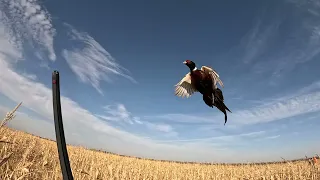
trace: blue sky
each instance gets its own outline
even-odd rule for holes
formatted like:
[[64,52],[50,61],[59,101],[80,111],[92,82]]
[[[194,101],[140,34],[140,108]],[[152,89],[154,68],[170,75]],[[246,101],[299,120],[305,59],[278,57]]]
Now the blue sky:
[[[236,162],[282,160],[279,158],[293,159],[318,153],[320,146],[319,140],[320,96],[320,3],[315,0],[306,1],[292,0],[257,1],[251,0],[238,2],[232,1],[174,1],[115,1],[90,3],[82,0],[59,1],[13,0],[3,0],[0,6],[0,113],[1,117],[19,102],[23,100],[23,106],[9,126],[44,137],[55,139],[52,113],[51,72],[56,69],[60,71],[63,114],[67,143],[101,149],[121,154],[151,158],[185,161]],[[223,127],[224,115],[215,108],[211,109],[205,105],[200,94],[195,94],[187,100],[174,96],[174,86],[188,72],[188,68],[181,63],[187,59],[193,60],[199,68],[203,65],[210,66],[217,70],[225,86],[223,90],[226,104],[233,113],[229,113],[227,125]]]

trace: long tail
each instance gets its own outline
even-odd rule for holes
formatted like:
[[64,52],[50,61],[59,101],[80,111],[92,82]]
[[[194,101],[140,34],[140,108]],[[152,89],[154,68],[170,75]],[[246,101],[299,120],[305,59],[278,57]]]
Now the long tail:
[[224,113],[225,117],[225,121],[224,125],[226,124],[227,120],[227,115],[226,110],[230,112],[231,113],[232,113],[228,107],[224,104],[224,98],[222,92],[218,87],[214,92],[214,104],[220,111]]
[[224,113],[225,117],[225,121],[224,126],[227,122],[227,115],[226,110],[227,110],[231,113],[232,113],[224,103],[225,102],[220,102],[222,101],[218,102],[215,102],[215,106],[222,112]]

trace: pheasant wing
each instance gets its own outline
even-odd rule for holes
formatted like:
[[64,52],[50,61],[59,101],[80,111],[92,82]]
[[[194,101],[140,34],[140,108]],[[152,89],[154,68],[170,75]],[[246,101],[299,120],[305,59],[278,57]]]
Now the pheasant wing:
[[213,69],[207,66],[202,66],[201,69],[203,71],[206,73],[210,74],[214,82],[214,85],[215,87],[218,82],[222,88],[223,86],[224,88],[224,85],[220,78],[219,74]]
[[198,92],[197,91],[194,87],[191,82],[191,78],[190,73],[189,73],[185,75],[185,77],[180,80],[180,82],[175,85],[175,95],[179,97],[185,97],[189,98],[194,92]]

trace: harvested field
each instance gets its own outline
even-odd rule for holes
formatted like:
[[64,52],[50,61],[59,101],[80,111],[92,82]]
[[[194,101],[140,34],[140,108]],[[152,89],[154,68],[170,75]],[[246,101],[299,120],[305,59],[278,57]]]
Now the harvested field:
[[[120,156],[86,149],[82,147],[68,146],[69,156],[73,173],[74,179],[78,180],[97,179],[105,180],[110,179],[139,179],[172,180],[176,179],[191,180],[207,180],[214,179],[218,180],[259,179],[320,179],[320,169],[318,164],[312,165],[307,161],[303,160],[299,161],[282,163],[237,165],[211,165],[195,163],[182,163],[158,161]],[[0,128],[0,179],[37,179],[41,180],[48,179],[62,179],[58,157],[57,148],[55,142],[5,127]]]

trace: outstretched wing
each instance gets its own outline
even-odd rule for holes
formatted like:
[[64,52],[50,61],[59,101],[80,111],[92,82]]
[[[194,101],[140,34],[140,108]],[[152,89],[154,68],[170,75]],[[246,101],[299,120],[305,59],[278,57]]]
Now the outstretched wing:
[[207,66],[202,66],[201,69],[203,71],[206,73],[210,74],[214,82],[214,85],[215,87],[218,82],[222,88],[223,86],[224,88],[224,85],[220,78],[218,73],[213,69]]
[[197,92],[197,90],[192,86],[190,73],[189,73],[185,75],[185,77],[180,80],[180,82],[175,85],[175,95],[179,97],[187,97],[187,98],[191,96],[194,92]]

